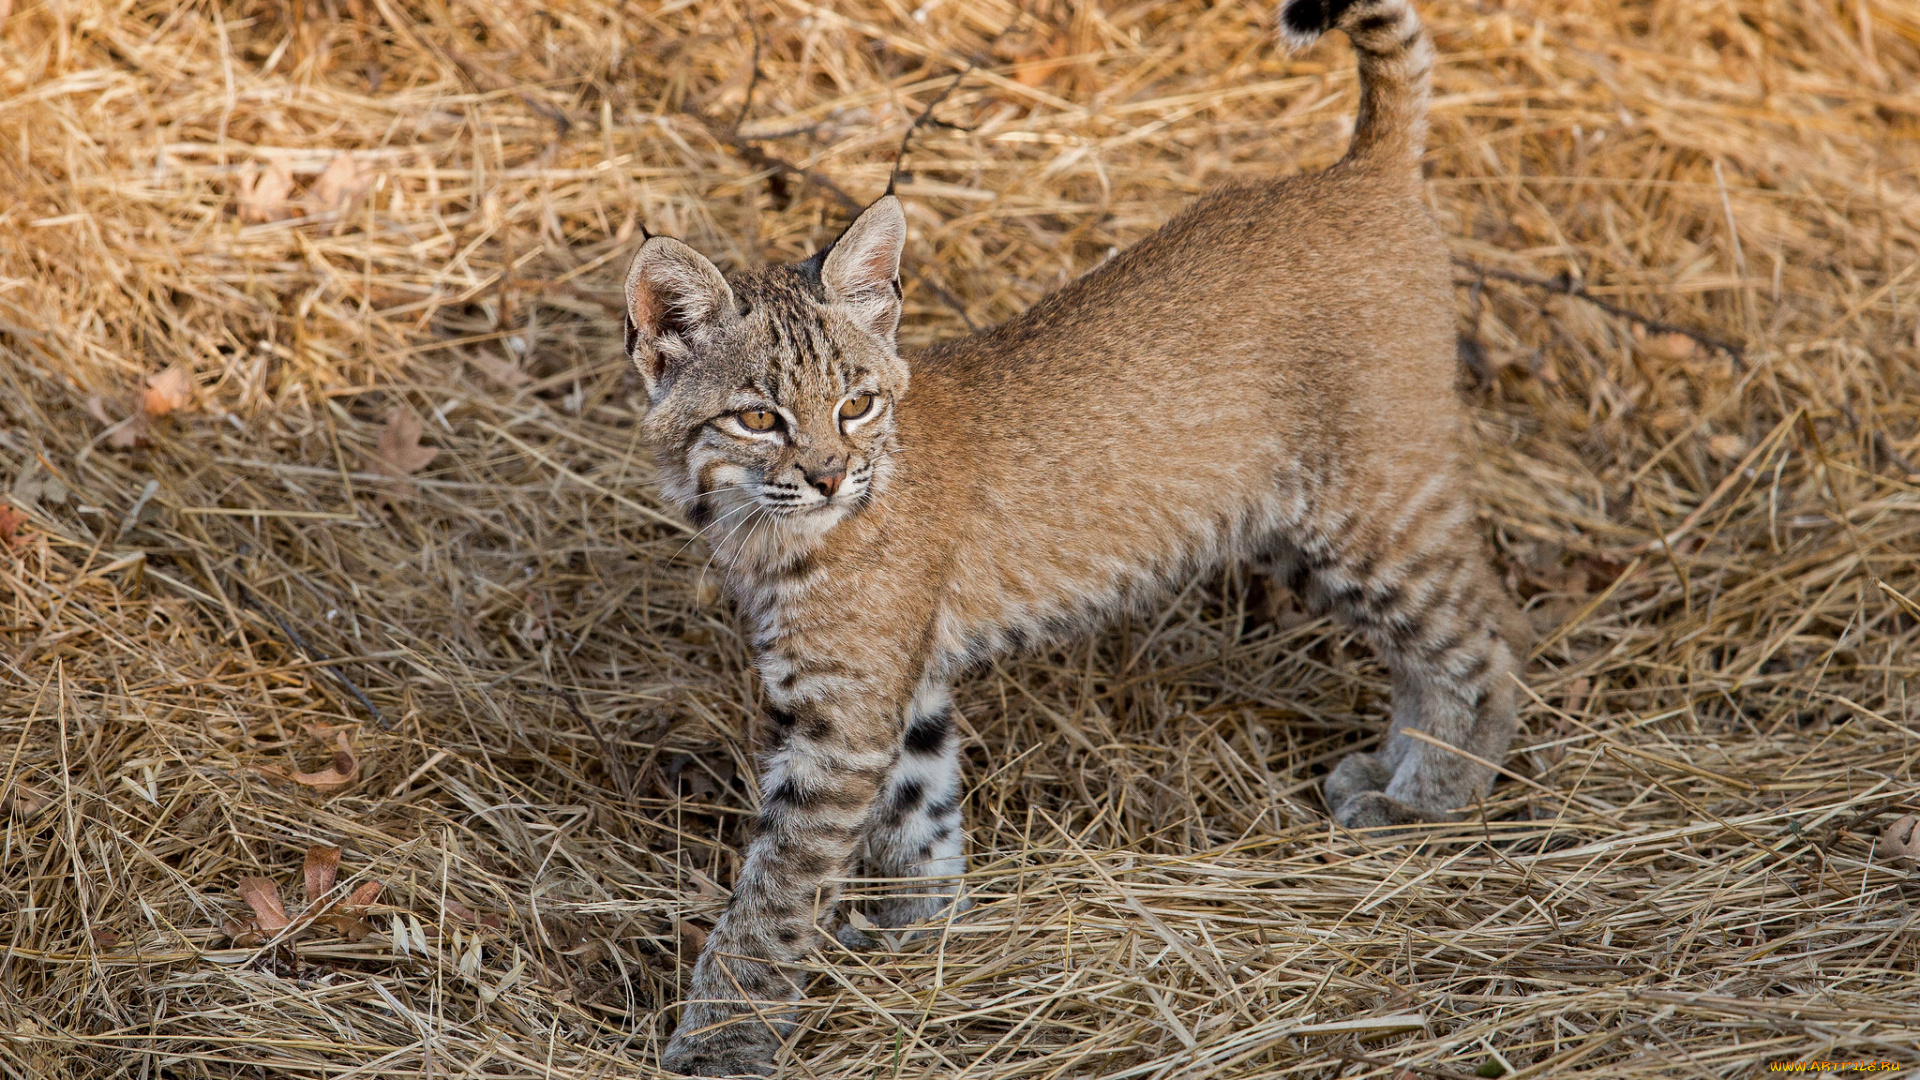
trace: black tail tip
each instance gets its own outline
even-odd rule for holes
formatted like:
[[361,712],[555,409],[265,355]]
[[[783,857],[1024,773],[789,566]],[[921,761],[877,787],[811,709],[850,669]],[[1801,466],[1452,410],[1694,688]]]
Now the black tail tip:
[[1280,20],[1283,31],[1291,38],[1297,40],[1311,40],[1333,28],[1356,0],[1286,0],[1281,7]]

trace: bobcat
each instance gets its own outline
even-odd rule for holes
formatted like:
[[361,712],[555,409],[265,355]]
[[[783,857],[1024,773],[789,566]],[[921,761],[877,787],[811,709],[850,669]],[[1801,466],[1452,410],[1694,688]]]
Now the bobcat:
[[[903,927],[958,904],[965,859],[949,680],[997,652],[1089,628],[1228,563],[1253,563],[1356,626],[1392,670],[1392,723],[1381,748],[1343,758],[1323,786],[1334,821],[1355,828],[1444,820],[1484,792],[1513,735],[1526,631],[1488,564],[1462,468],[1447,250],[1420,197],[1432,48],[1408,0],[1287,0],[1281,32],[1296,45],[1337,26],[1357,49],[1363,94],[1350,150],[1321,174],[1230,187],[1201,198],[1155,234],[1001,326],[902,359],[895,347],[905,215],[891,192],[866,208],[835,242],[806,261],[726,276],[677,239],[649,237],[626,276],[626,348],[650,395],[643,427],[666,495],[704,530],[750,634],[770,718],[757,825],[727,908],[699,958],[664,1066],[691,1075],[767,1075],[802,988],[785,966],[818,944],[817,917],[858,857],[875,876],[932,880],[886,899],[877,923]],[[1466,754],[1406,736],[1415,729]]]

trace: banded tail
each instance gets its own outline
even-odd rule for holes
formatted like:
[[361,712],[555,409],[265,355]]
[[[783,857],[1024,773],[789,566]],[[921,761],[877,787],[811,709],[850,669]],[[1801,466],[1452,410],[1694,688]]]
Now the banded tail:
[[1295,48],[1304,47],[1331,28],[1345,31],[1358,53],[1361,94],[1354,134],[1345,159],[1362,164],[1390,167],[1415,164],[1424,152],[1434,50],[1410,0],[1284,0],[1278,17],[1284,41]]

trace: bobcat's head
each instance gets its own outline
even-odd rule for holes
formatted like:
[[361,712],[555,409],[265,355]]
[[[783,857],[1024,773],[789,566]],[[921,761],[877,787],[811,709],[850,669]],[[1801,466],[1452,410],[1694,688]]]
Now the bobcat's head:
[[901,204],[888,194],[864,211],[832,245],[803,262],[742,273],[729,280],[707,259],[677,239],[650,237],[635,257],[626,279],[626,350],[644,381],[651,405],[642,430],[655,455],[665,495],[682,506],[716,550],[730,559],[748,551],[772,556],[817,537],[868,505],[885,484],[895,435],[894,407],[908,385],[908,370],[894,347],[902,294],[897,276],[906,229]]

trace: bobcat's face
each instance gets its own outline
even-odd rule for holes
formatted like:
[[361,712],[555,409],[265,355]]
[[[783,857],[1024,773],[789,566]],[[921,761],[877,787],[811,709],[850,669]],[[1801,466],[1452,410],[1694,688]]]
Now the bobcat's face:
[[655,237],[644,245],[628,275],[627,350],[647,385],[651,405],[642,429],[655,452],[666,495],[683,506],[716,550],[779,550],[798,540],[816,538],[869,504],[885,482],[895,434],[894,409],[908,382],[907,368],[893,347],[899,311],[898,260],[905,229],[897,201],[888,195],[863,214],[831,248],[801,264],[764,269],[727,281],[711,263],[678,241]]

